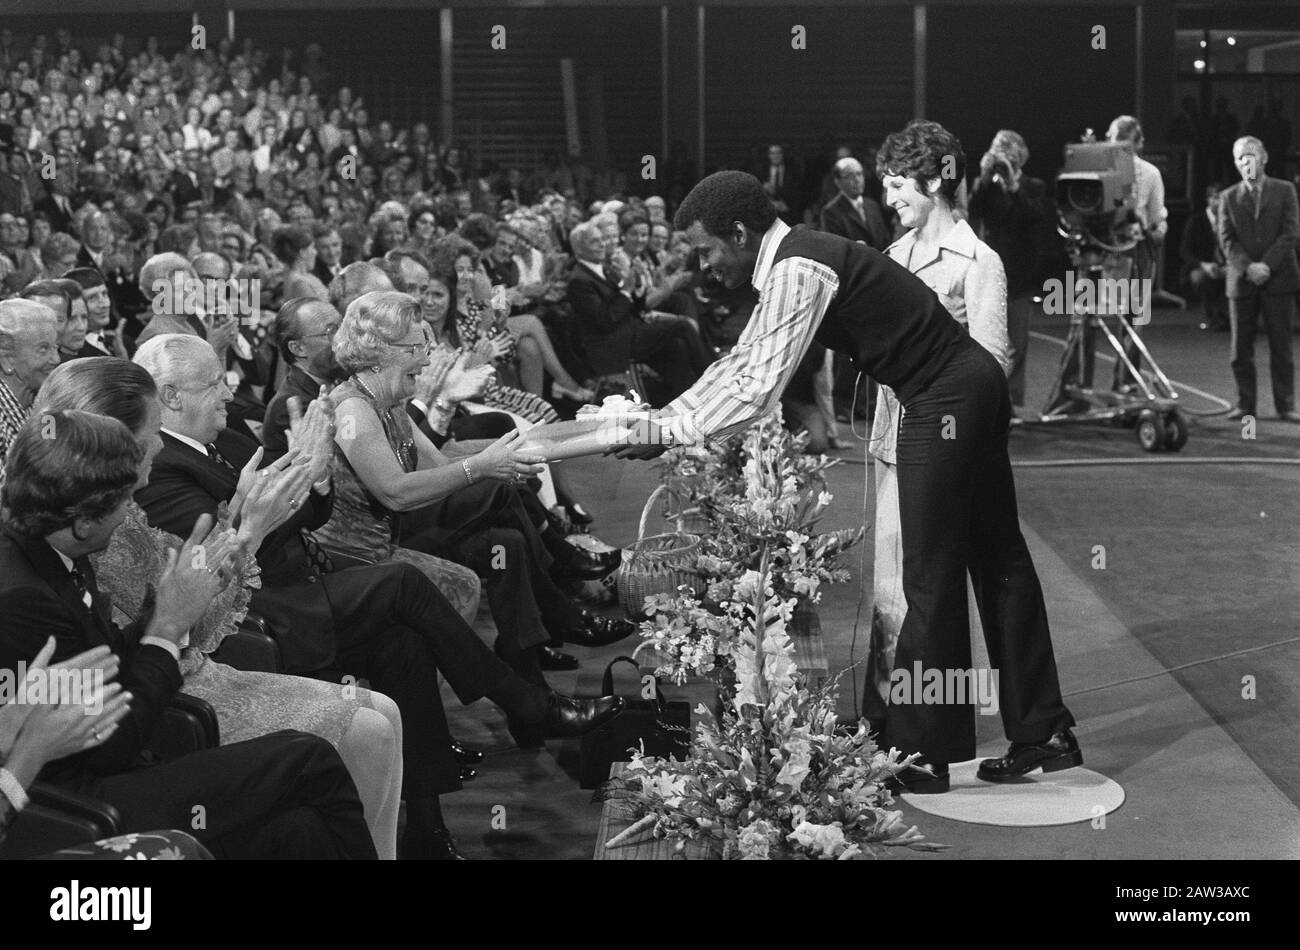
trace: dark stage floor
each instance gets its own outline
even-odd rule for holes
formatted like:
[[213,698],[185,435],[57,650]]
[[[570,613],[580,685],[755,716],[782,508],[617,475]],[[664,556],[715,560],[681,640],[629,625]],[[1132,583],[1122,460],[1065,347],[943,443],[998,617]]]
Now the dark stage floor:
[[[1022,428],[1011,436],[1022,522],[1046,592],[1061,675],[1088,766],[1120,782],[1128,799],[1105,823],[1021,829],[955,823],[902,807],[927,836],[952,846],[945,855],[900,854],[890,859],[925,860],[968,857],[1125,858],[1300,858],[1300,759],[1295,738],[1300,716],[1300,549],[1296,541],[1300,499],[1300,427],[1261,418],[1253,441],[1220,415],[1194,418],[1189,444],[1177,455],[1143,455],[1129,430],[1095,427]],[[493,749],[478,778],[443,803],[449,825],[465,853],[476,858],[590,858],[600,810],[576,782],[576,743],[553,743],[538,753],[514,749],[497,712],[485,702],[464,710],[445,692],[454,732],[467,743]],[[1222,410],[1234,394],[1225,334],[1200,332],[1196,314],[1158,309],[1146,337],[1166,372],[1184,387],[1186,406],[1193,412]],[[649,465],[600,458],[569,462],[601,537],[613,544],[628,543],[655,476]],[[827,589],[820,611],[832,673],[864,655],[865,623],[854,632],[861,596],[870,592],[870,546],[853,559],[858,583]],[[847,462],[831,474],[835,499],[827,527],[849,526],[862,516],[866,472],[858,449],[838,453]],[[1036,326],[1030,353],[1030,406],[1040,407],[1059,357],[1064,321],[1044,318]],[[576,673],[550,675],[558,688],[595,691],[604,664],[630,642],[597,651],[576,650],[584,664]],[[1004,745],[997,717],[979,717],[980,754],[1000,754]],[[1269,407],[1266,347],[1260,346],[1261,407]],[[1095,545],[1105,546],[1106,568],[1093,570]],[[846,676],[840,704],[851,713],[853,694]],[[976,664],[986,663],[979,633],[975,633]],[[490,637],[490,620],[483,614],[479,626]],[[1097,378],[1108,378],[1109,366],[1101,362]]]

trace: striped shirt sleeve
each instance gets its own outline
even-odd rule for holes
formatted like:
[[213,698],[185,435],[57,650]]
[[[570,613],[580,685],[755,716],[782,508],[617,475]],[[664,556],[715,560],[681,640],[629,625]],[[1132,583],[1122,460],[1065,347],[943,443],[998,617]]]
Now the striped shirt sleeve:
[[838,289],[838,277],[832,268],[806,258],[792,257],[777,262],[768,273],[760,293],[760,301],[733,350],[710,367],[690,389],[660,413],[676,444],[694,444],[710,439],[720,439],[741,430],[773,410],[807,350]]

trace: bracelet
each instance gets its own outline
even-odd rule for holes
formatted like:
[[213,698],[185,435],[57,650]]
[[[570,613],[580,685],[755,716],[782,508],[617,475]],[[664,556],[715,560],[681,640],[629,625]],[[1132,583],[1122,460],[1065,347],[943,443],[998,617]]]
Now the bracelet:
[[468,484],[474,484],[474,479],[473,474],[470,467],[468,459],[462,459],[462,465]]
[[27,806],[29,800],[25,790],[14,774],[5,769],[0,767],[0,791],[12,804],[15,810],[20,812]]

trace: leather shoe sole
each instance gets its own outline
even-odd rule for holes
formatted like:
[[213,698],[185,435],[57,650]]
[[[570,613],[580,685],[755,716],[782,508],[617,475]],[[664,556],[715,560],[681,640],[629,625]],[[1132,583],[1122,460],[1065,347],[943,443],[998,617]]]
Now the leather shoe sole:
[[562,638],[567,644],[589,647],[601,647],[618,642],[634,634],[637,630],[637,626],[626,619],[612,619],[598,616],[582,610],[583,625],[567,631]]
[[1046,774],[1083,765],[1083,754],[1071,732],[1067,730],[1055,735],[1044,744],[1013,743],[1007,754],[998,758],[982,760],[977,771],[977,778],[990,782],[1004,782],[1013,781],[1040,768]]

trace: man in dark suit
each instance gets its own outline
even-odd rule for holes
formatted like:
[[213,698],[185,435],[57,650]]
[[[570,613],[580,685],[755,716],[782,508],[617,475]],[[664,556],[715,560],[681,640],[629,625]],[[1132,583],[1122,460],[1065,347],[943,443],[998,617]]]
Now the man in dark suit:
[[1200,212],[1191,216],[1185,225],[1180,243],[1181,283],[1190,293],[1201,301],[1204,318],[1200,324],[1202,330],[1228,331],[1231,323],[1224,311],[1225,295],[1224,255],[1218,241],[1217,228],[1220,188],[1216,182],[1207,186],[1205,208]]
[[[216,855],[234,858],[376,858],[355,786],[335,750],[321,738],[289,731],[188,755],[162,765],[152,765],[141,755],[163,712],[183,683],[178,664],[181,641],[221,588],[225,554],[216,566],[196,556],[212,521],[199,519],[173,568],[158,580],[151,613],[125,632],[111,622],[109,600],[100,593],[88,555],[107,547],[138,479],[144,452],[127,427],[117,420],[82,412],[53,410],[28,423],[18,435],[8,459],[3,496],[5,515],[0,534],[0,668],[12,670],[35,656],[52,636],[56,642],[53,661],[65,661],[99,644],[111,647],[121,686],[131,694],[130,712],[109,735],[95,736],[92,748],[46,765],[39,778],[106,800],[122,813],[126,832],[169,827],[190,829]],[[203,822],[195,822],[196,806],[203,807]],[[47,438],[50,425],[59,437]]]
[[342,240],[337,228],[327,224],[318,224],[313,227],[313,232],[317,254],[312,273],[328,288],[333,279],[338,275],[342,268]]
[[774,143],[768,147],[765,161],[758,170],[756,175],[776,209],[780,218],[787,224],[793,225],[802,221],[801,183],[799,171],[787,161],[783,146]]
[[596,375],[625,374],[633,362],[646,363],[662,377],[670,399],[684,392],[713,361],[694,324],[682,317],[668,316],[649,321],[644,318],[644,298],[638,299],[633,296],[634,275],[618,271],[615,264],[605,262],[601,235],[596,227],[587,221],[571,231],[571,242],[578,259],[566,288],[586,360]]
[[1228,416],[1237,419],[1256,412],[1256,374],[1253,355],[1255,334],[1262,317],[1269,342],[1270,364],[1274,405],[1280,420],[1300,423],[1300,413],[1295,410],[1291,326],[1295,312],[1295,295],[1300,289],[1300,267],[1295,259],[1300,222],[1295,185],[1264,175],[1268,155],[1259,139],[1246,135],[1235,142],[1232,156],[1243,181],[1225,190],[1220,199],[1217,234],[1226,259],[1226,285],[1232,330],[1232,367],[1239,391],[1238,405]]
[[87,309],[87,330],[84,343],[77,357],[117,356],[105,334],[112,321],[111,300],[104,276],[97,268],[80,266],[68,272],[66,278],[74,281],[81,287],[83,300]]
[[853,240],[862,242],[878,250],[883,250],[890,242],[882,211],[878,203],[864,195],[866,179],[862,165],[857,159],[850,157],[838,160],[834,167],[834,178],[839,191],[822,209],[819,229]]
[[[263,586],[253,594],[251,605],[277,629],[288,672],[316,673],[329,668],[366,678],[396,702],[403,716],[404,794],[409,809],[404,854],[455,858],[459,855],[442,822],[437,795],[460,789],[459,771],[437,687],[440,671],[465,705],[487,696],[509,713],[513,724],[530,724],[555,737],[580,735],[616,714],[623,705],[617,696],[585,701],[559,696],[522,679],[494,656],[427,577],[411,565],[390,563],[336,569],[308,533],[328,521],[334,504],[329,470],[334,441],[332,411],[319,399],[308,410],[294,440],[313,468],[312,490],[296,504],[297,513],[270,534],[257,551]],[[163,335],[144,344],[134,357],[158,382],[163,446],[136,498],[154,526],[174,533],[200,514],[213,514],[236,495],[241,473],[258,450],[256,443],[224,429],[225,406],[233,397],[225,383],[224,369],[208,344],[188,335]]]
[[54,179],[46,182],[47,193],[35,202],[34,210],[44,212],[49,218],[53,232],[72,234],[74,230],[73,226],[74,210],[71,200],[77,186],[77,167],[69,161],[56,163]]

